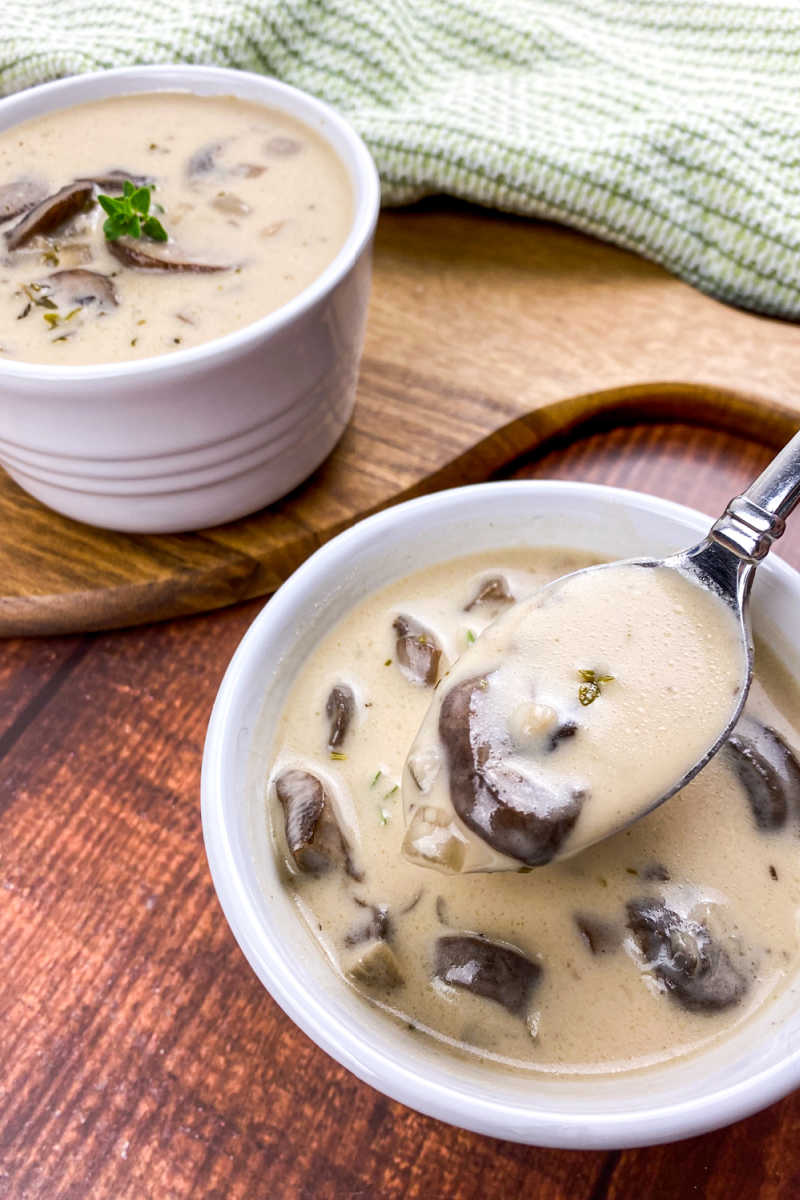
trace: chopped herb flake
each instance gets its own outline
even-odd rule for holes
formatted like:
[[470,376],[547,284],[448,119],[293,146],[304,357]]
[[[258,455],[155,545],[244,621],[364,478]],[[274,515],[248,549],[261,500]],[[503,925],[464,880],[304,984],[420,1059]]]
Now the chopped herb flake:
[[346,754],[336,751],[330,751],[330,758],[334,760],[341,761],[346,760],[347,757]]
[[600,696],[603,684],[614,681],[614,676],[599,674],[595,670],[581,669],[578,673],[583,682],[579,685],[578,696],[580,703],[584,706],[588,706]]

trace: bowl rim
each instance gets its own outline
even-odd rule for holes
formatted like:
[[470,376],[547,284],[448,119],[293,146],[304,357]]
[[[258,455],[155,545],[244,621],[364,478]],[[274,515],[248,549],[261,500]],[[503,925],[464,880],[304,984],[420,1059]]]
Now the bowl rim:
[[[244,884],[236,872],[231,828],[224,804],[231,774],[227,767],[240,733],[233,719],[238,691],[273,623],[296,610],[298,595],[330,578],[337,563],[346,564],[353,550],[364,541],[391,535],[393,524],[411,512],[422,521],[428,511],[462,496],[466,503],[488,493],[531,496],[547,493],[588,500],[613,497],[627,507],[676,518],[690,531],[705,532],[711,518],[688,506],[637,491],[598,484],[556,480],[526,480],[474,484],[446,490],[396,504],[355,524],[320,547],[286,580],[252,621],[232,656],[219,689],[209,721],[202,764],[201,801],[204,842],[212,879],[220,905],[239,946],[259,979],[281,1008],[320,1048],[362,1080],[393,1099],[438,1120],[479,1133],[540,1146],[569,1149],[608,1149],[655,1144],[703,1134],[758,1111],[800,1085],[800,1047],[742,1080],[695,1099],[661,1103],[643,1111],[607,1113],[599,1102],[596,1110],[571,1114],[539,1106],[480,1096],[458,1083],[426,1078],[387,1052],[337,1025],[334,1031],[321,998],[299,986],[287,960],[279,952],[281,943],[252,908]],[[800,594],[800,573],[773,554],[768,571]]]
[[[261,90],[265,108],[284,98],[297,108],[296,119],[308,125],[313,114],[335,130],[345,143],[353,161],[348,162],[321,129],[314,127],[358,186],[353,188],[354,212],[348,235],[333,260],[304,290],[277,309],[240,328],[196,346],[160,355],[118,362],[68,365],[38,364],[22,360],[0,359],[0,380],[94,384],[120,380],[150,382],[215,366],[250,350],[257,343],[280,331],[328,295],[352,269],[373,237],[380,206],[380,181],[375,163],[361,136],[345,117],[327,103],[302,90],[270,76],[231,68],[166,62],[141,66],[128,66],[84,73],[44,83],[0,98],[0,119],[15,108],[25,110],[34,96],[45,101],[39,112],[25,114],[5,125],[0,132],[53,111],[92,102],[94,88],[103,89],[112,81],[120,84],[112,94],[123,96],[129,83],[135,92],[144,90],[133,85],[152,82],[152,91],[192,91],[192,83],[211,86],[211,95],[236,95],[237,84]],[[259,103],[260,99],[250,96],[250,102]]]

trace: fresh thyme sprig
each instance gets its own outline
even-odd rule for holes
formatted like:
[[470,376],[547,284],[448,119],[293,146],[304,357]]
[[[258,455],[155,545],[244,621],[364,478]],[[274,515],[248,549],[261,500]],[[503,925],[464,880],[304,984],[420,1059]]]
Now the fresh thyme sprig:
[[106,240],[115,241],[124,235],[138,239],[144,235],[156,242],[164,242],[168,240],[168,234],[158,219],[150,214],[152,185],[144,185],[137,187],[127,179],[124,183],[122,196],[116,198],[100,193],[97,198],[100,205],[108,215],[103,227]]

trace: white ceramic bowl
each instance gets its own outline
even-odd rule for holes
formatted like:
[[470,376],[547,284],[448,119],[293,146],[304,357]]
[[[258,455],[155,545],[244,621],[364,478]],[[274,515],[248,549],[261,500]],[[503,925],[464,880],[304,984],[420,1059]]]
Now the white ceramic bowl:
[[36,87],[0,101],[0,130],[47,112],[111,96],[157,90],[186,90],[202,95],[230,94],[286,112],[316,130],[330,144],[347,169],[354,193],[354,221],[343,247],[322,274],[297,297],[257,322],[200,346],[162,356],[116,364],[64,367],[0,360],[0,463],[23,488],[57,511],[92,524],[135,532],[169,532],[193,529],[231,520],[264,506],[296,486],[320,464],[341,436],[352,410],[369,294],[372,238],[379,208],[379,182],[370,154],[352,127],[327,105],[287,85],[258,75],[204,66],[132,67],[76,77]]
[[[488,1134],[535,1144],[571,1148],[624,1147],[677,1139],[721,1126],[765,1106],[800,1084],[800,982],[796,981],[723,1044],[695,1057],[641,1073],[573,1080],[500,1072],[438,1051],[428,1038],[411,1037],[352,991],[331,969],[281,885],[266,827],[264,799],[271,736],[288,688],[314,645],[364,594],[415,569],[468,552],[515,545],[554,545],[593,551],[611,557],[667,553],[687,545],[708,529],[709,519],[689,509],[641,494],[591,485],[560,482],[508,482],[456,489],[405,503],[363,521],[319,549],[276,593],[251,626],[227,670],[210,721],[203,767],[203,822],[209,863],[221,905],[239,943],[257,975],[290,1017],[321,1047],[366,1082],[395,1099],[448,1122]],[[773,556],[760,568],[754,591],[754,626],[796,667],[800,667],[800,575]]]

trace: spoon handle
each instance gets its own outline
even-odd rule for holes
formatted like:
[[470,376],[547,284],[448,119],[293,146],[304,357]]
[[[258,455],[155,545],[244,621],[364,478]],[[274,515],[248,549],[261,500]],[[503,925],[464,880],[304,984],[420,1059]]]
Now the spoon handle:
[[730,551],[745,562],[756,563],[765,557],[775,540],[784,534],[786,519],[800,501],[800,432],[794,436],[743,494],[733,499],[710,531],[710,538]]

